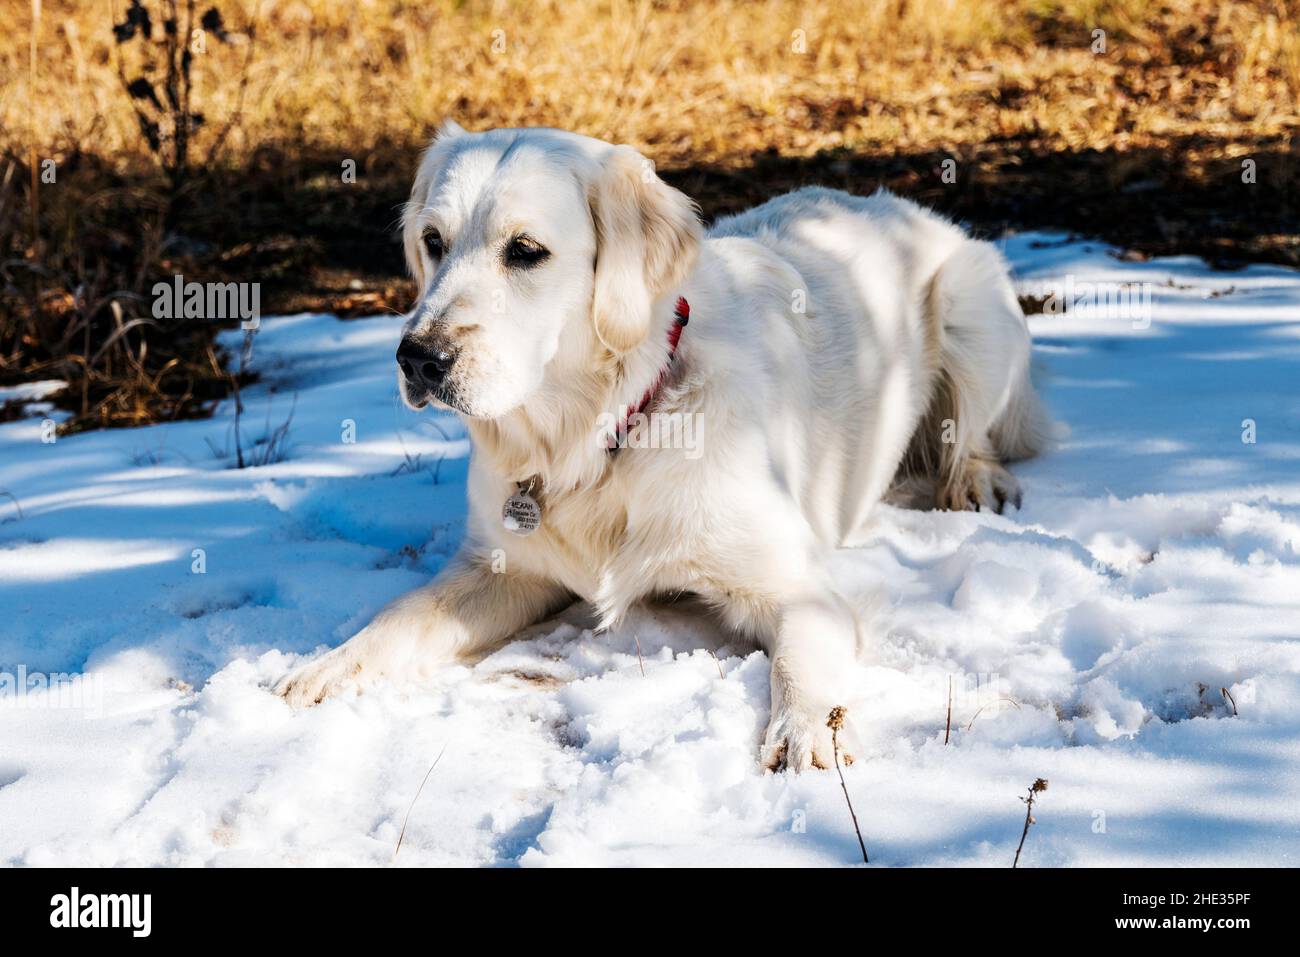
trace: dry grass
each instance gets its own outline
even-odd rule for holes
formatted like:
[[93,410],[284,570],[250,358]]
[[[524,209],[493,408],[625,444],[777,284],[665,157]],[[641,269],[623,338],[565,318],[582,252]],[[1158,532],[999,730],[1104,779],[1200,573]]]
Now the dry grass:
[[[159,415],[191,415],[224,386],[207,372],[210,331],[134,327],[87,367],[117,327],[112,303],[127,321],[145,313],[137,296],[159,275],[261,281],[266,310],[319,307],[359,313],[404,306],[409,293],[390,232],[417,151],[441,118],[451,115],[467,126],[553,125],[637,145],[716,215],[808,180],[867,190],[883,182],[993,231],[1007,224],[1053,224],[1104,235],[1151,252],[1173,249],[1300,263],[1294,216],[1300,65],[1299,0],[880,0],[873,2],[542,0],[527,3],[418,0],[217,0],[228,36],[205,34],[192,66],[192,107],[204,117],[191,142],[192,175],[172,183],[144,139],[122,81],[149,71],[139,43],[115,44],[112,29],[129,1],[45,0],[36,32],[36,71],[28,64],[32,17],[26,3],[13,3],[0,47],[0,381],[40,374],[69,377],[79,425],[132,424]],[[31,226],[31,161],[56,160],[59,185],[38,188],[35,235]],[[1260,166],[1258,187],[1242,191],[1239,164],[1249,156]],[[947,156],[959,162],[956,186],[942,184],[937,168]],[[357,184],[343,185],[339,171],[348,158],[357,162]],[[169,0],[147,0],[155,24],[162,24]],[[1094,29],[1105,30],[1106,51],[1094,52]],[[64,335],[77,321],[89,344]]]
[[[1170,135],[1249,139],[1294,131],[1300,99],[1300,44],[1295,13],[1284,0],[1115,0],[920,0],[684,3],[604,0],[468,3],[387,0],[217,0],[232,35],[226,45],[210,39],[195,60],[196,92],[209,116],[208,137],[237,109],[239,67],[254,24],[259,48],[249,74],[240,123],[229,139],[236,158],[268,146],[304,143],[358,158],[392,143],[419,144],[442,116],[453,115],[467,126],[553,125],[637,144],[668,165],[741,163],[770,147],[796,157],[839,148],[911,151],[1027,136],[1055,149],[1160,146]],[[119,88],[107,4],[45,0],[36,89],[27,82],[27,29],[20,16],[0,41],[0,69],[11,78],[0,106],[0,126],[15,143],[37,143],[42,155],[81,148],[126,160],[140,155],[140,133]],[[1107,53],[1092,53],[1094,27],[1106,30]]]

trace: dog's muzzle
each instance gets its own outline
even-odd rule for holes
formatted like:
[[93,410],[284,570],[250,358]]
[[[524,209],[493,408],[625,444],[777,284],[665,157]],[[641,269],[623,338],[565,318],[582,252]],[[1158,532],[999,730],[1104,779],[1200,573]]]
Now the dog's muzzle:
[[420,339],[408,335],[402,338],[396,353],[396,360],[407,383],[415,391],[436,395],[440,392],[446,378],[456,361],[456,353],[447,343]]

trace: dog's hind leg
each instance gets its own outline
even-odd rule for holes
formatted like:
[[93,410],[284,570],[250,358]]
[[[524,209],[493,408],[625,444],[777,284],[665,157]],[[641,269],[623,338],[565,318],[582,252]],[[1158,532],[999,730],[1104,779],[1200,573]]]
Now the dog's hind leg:
[[910,474],[927,473],[934,481],[936,506],[949,509],[992,509],[1000,513],[1008,502],[1020,507],[1020,487],[1003,463],[1035,455],[1045,444],[1049,424],[1030,380],[1030,335],[1001,257],[991,244],[967,240],[941,265],[931,284],[927,307],[927,342],[933,377],[930,407],[914,437],[905,467]]

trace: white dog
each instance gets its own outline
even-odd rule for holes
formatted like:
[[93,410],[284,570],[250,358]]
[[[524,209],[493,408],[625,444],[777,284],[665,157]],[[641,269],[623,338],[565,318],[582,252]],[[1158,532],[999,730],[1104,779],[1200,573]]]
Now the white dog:
[[[399,390],[412,409],[432,403],[459,411],[473,440],[467,536],[459,553],[431,584],[397,599],[351,640],[283,680],[277,690],[295,705],[310,705],[341,689],[385,679],[417,680],[443,662],[483,652],[581,597],[592,604],[605,628],[647,596],[694,593],[716,608],[727,626],[755,640],[771,658],[771,714],[760,757],[769,767],[823,767],[832,761],[828,711],[847,699],[844,683],[862,641],[855,612],[836,592],[825,567],[829,551],[859,536],[874,505],[892,489],[925,490],[931,504],[950,509],[1019,507],[1019,486],[1000,463],[1033,454],[1043,442],[1045,421],[1029,378],[1030,339],[1003,262],[994,248],[910,203],[880,191],[868,199],[814,187],[800,190],[703,230],[691,199],[665,184],[635,150],[548,128],[500,130],[474,134],[448,122],[423,157],[404,219],[404,251],[421,290],[397,352]],[[694,448],[643,440],[656,419],[694,428]]]

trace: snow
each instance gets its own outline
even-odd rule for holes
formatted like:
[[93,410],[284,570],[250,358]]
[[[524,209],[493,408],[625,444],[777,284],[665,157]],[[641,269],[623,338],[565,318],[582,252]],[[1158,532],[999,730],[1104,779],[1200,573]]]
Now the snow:
[[[254,351],[261,382],[245,390],[244,445],[268,436],[293,413],[283,460],[235,470],[232,404],[211,419],[43,440],[39,417],[0,425],[0,691],[0,863],[35,865],[369,864],[428,865],[861,865],[857,842],[835,771],[779,776],[760,771],[756,749],[768,714],[767,661],[714,629],[691,605],[640,608],[619,631],[595,636],[580,605],[475,665],[450,668],[425,689],[382,688],[295,713],[267,690],[293,664],[348,637],[389,599],[431,577],[462,535],[468,440],[452,416],[413,415],[396,404],[391,353],[400,321],[304,315],[264,320]],[[1219,273],[1188,257],[1127,263],[1099,244],[1026,233],[1004,243],[1023,292],[1066,282],[1151,283],[1150,315],[1136,320],[1088,305],[1031,318],[1046,399],[1070,431],[1050,455],[1014,468],[1025,488],[1025,510],[1005,517],[880,509],[870,542],[836,557],[840,588],[870,613],[878,654],[861,667],[849,711],[864,744],[845,777],[874,865],[1009,865],[1019,841],[1027,786],[1046,777],[1021,865],[1295,865],[1300,836],[1300,273],[1268,266]],[[16,690],[37,675],[78,675],[50,690]],[[954,715],[944,744],[950,681]]]

